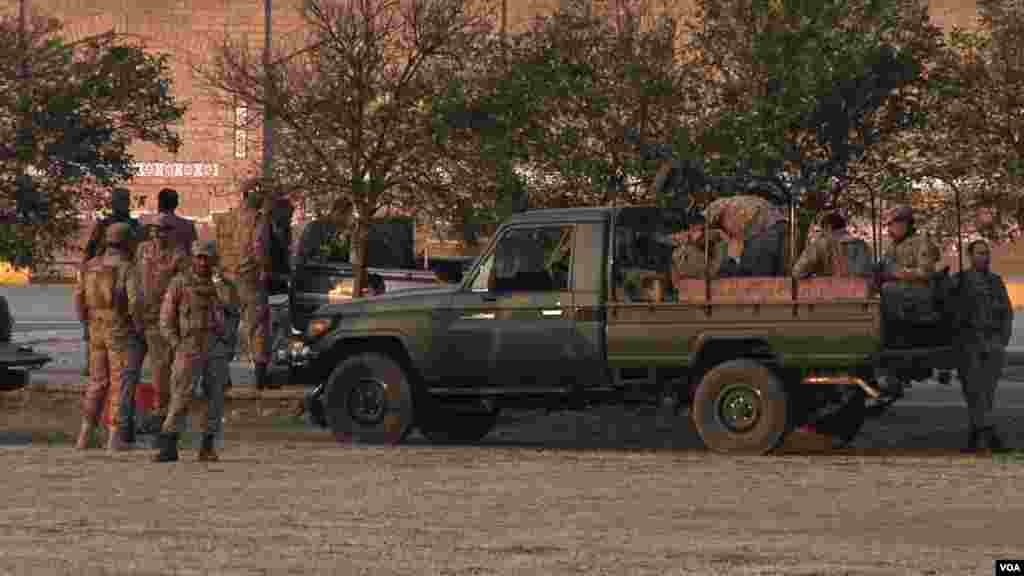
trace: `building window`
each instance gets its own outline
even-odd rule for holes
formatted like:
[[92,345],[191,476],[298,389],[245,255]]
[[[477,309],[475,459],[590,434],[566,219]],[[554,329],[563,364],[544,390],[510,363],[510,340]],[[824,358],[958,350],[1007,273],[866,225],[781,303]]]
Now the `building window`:
[[237,106],[235,109],[235,157],[239,159],[245,159],[247,156],[247,134],[246,130],[247,116],[247,108],[244,106]]

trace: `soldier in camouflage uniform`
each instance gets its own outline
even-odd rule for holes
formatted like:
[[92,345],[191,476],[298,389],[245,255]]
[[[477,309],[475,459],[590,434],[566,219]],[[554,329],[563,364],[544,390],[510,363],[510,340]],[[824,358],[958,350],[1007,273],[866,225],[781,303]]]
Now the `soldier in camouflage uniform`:
[[917,233],[914,226],[914,213],[910,207],[900,207],[894,210],[887,223],[889,234],[893,242],[887,250],[883,260],[883,281],[896,283],[903,286],[928,286],[931,275],[937,271],[941,256],[939,249],[926,235]]
[[1012,334],[1013,311],[1005,284],[999,275],[991,272],[989,267],[990,249],[986,242],[979,240],[968,245],[973,267],[958,274],[957,282],[959,298],[958,315],[958,337],[961,356],[958,371],[969,414],[969,434],[967,450],[971,452],[981,449],[1003,450],[1004,444],[991,420],[995,393],[1005,362],[1005,350]]
[[244,189],[245,196],[243,204],[239,207],[235,241],[238,248],[239,261],[238,268],[238,286],[242,307],[242,320],[246,332],[250,355],[254,363],[256,384],[259,390],[268,387],[267,368],[269,361],[270,325],[269,291],[272,275],[269,247],[271,236],[270,219],[263,211],[264,195],[269,191],[261,190],[258,182],[248,182]]
[[[156,462],[176,461],[178,457],[177,447],[179,431],[192,399],[196,379],[205,373],[211,347],[217,338],[226,337],[224,310],[219,303],[217,289],[213,280],[213,262],[216,254],[210,243],[194,242],[191,269],[173,279],[162,302],[160,314],[160,327],[164,337],[174,349],[171,382],[171,400],[158,440],[159,452],[153,457]],[[210,459],[213,437],[205,430],[200,457]]]
[[122,374],[128,363],[128,353],[133,341],[140,337],[141,330],[140,291],[130,255],[132,230],[126,223],[116,223],[108,227],[105,238],[107,245],[106,253],[88,260],[83,267],[83,274],[73,296],[80,321],[87,322],[90,328],[89,352],[92,368],[89,379],[83,391],[81,407],[83,420],[76,447],[85,450],[89,438],[97,425],[105,404],[109,402],[111,421],[108,449],[117,450],[125,448],[121,437],[117,432],[120,415],[120,390]]
[[733,243],[742,243],[742,251],[736,264],[731,266],[727,260],[721,271],[722,276],[779,276],[785,272],[785,256],[784,251],[787,219],[783,212],[763,198],[752,195],[740,195],[714,200],[705,211],[705,218],[710,229],[718,228],[724,231]]
[[228,381],[230,363],[234,357],[237,348],[240,313],[240,301],[236,284],[221,274],[217,264],[218,260],[215,242],[203,242],[203,252],[209,254],[214,263],[216,271],[213,278],[219,305],[223,311],[224,322],[222,334],[210,333],[211,343],[207,361],[204,368],[199,374],[199,396],[206,400],[200,403],[196,421],[205,422],[203,441],[199,454],[199,461],[217,461],[218,456],[214,448],[214,440],[219,433],[223,422],[225,389]]
[[851,236],[847,230],[847,220],[840,212],[834,211],[826,214],[823,219],[828,231],[809,243],[793,266],[792,275],[799,278],[813,276],[830,276],[843,277],[868,275],[873,257],[869,246],[863,240]]
[[152,222],[153,236],[139,247],[136,256],[136,268],[143,290],[143,319],[145,326],[145,337],[143,351],[138,363],[138,369],[141,369],[142,359],[148,354],[157,401],[153,417],[145,426],[145,432],[158,434],[170,402],[170,384],[173,350],[161,333],[159,322],[161,304],[171,281],[176,275],[186,272],[189,266],[188,254],[175,239],[178,229],[170,214],[160,213]]
[[[107,231],[110,225],[120,222],[128,224],[132,231],[132,238],[129,250],[133,252],[136,244],[144,238],[144,230],[140,222],[130,215],[130,191],[124,188],[115,188],[111,194],[111,215],[102,219],[95,224],[85,248],[82,263],[98,256],[102,256],[105,252]],[[82,374],[87,377],[89,373],[89,360],[88,343],[90,336],[88,325],[83,322],[83,340],[86,345],[85,364]]]
[[[673,235],[673,241],[675,245],[672,256],[674,277],[691,278],[704,278],[708,272],[706,264],[705,251],[705,236],[707,232],[704,221],[700,220],[691,224],[687,229]],[[724,260],[727,256],[727,247],[720,232],[716,230],[711,230],[708,249],[712,257],[710,274],[712,278],[717,277]]]

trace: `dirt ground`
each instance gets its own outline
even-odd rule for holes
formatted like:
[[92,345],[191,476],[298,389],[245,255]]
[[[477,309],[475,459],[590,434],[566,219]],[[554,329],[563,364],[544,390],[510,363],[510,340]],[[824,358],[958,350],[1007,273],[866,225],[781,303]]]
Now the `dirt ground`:
[[[234,400],[229,407],[227,445],[218,464],[200,465],[191,449],[182,452],[183,461],[166,466],[148,462],[145,449],[112,456],[98,450],[82,454],[71,449],[70,436],[77,424],[73,400],[37,397],[5,404],[0,432],[24,436],[33,443],[0,448],[5,493],[0,514],[0,572],[14,574],[633,574],[922,574],[991,574],[995,558],[1023,558],[1024,458],[959,456],[960,429],[920,424],[921,414],[894,409],[893,416],[864,432],[868,440],[859,448],[835,453],[815,449],[814,439],[794,437],[786,455],[758,458],[719,457],[704,452],[683,418],[656,411],[607,410],[569,415],[513,414],[482,447],[435,448],[416,438],[400,448],[352,448],[336,445],[328,434],[293,423],[289,401]],[[927,418],[940,423],[962,420],[961,411],[933,412]]]

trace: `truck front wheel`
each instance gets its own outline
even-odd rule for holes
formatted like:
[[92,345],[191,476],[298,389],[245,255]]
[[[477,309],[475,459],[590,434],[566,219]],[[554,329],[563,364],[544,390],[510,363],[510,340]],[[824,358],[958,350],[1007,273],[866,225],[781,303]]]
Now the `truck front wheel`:
[[738,359],[719,364],[706,373],[697,388],[693,403],[693,420],[699,434],[707,447],[714,452],[733,454],[765,454],[777,448],[782,442],[789,427],[787,395],[783,383],[770,369],[755,361],[747,359]]
[[414,415],[411,383],[403,367],[391,357],[377,352],[368,352],[348,357],[333,370],[328,381],[326,393],[326,415],[333,433],[339,442],[365,444],[398,444],[407,437],[412,428]]

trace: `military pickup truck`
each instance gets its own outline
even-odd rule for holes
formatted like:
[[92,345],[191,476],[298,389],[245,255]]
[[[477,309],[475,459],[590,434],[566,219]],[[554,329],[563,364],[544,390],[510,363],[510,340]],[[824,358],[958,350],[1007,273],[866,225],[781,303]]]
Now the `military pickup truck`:
[[686,411],[707,447],[721,453],[768,453],[780,445],[789,431],[809,425],[843,445],[854,438],[867,418],[880,413],[901,395],[902,384],[931,377],[934,370],[952,367],[952,320],[945,307],[944,272],[937,274],[925,303],[884,287],[879,291],[867,277],[793,279],[789,277],[699,279],[671,277],[671,250],[656,207],[546,209],[521,213],[506,221],[460,284],[407,291],[323,306],[313,314],[300,341],[290,347],[295,359],[319,385],[306,395],[310,418],[331,429],[340,442],[399,443],[415,426],[432,442],[476,442],[493,430],[500,409],[513,408],[583,409],[597,404],[666,403]]

